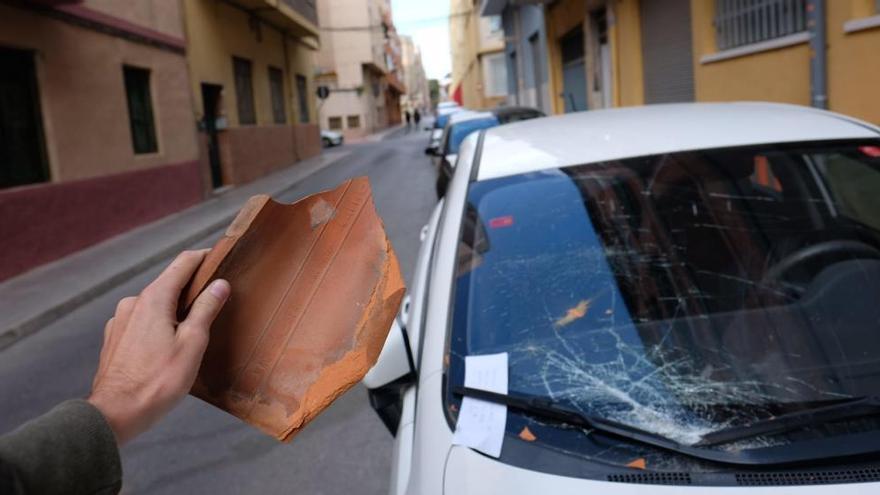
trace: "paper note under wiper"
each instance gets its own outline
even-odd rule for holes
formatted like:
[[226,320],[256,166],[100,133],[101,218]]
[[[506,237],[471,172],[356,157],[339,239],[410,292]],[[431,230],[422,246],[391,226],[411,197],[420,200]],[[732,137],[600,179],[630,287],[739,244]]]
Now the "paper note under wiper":
[[[497,458],[500,454],[506,425],[507,409],[505,405],[485,401],[465,396],[463,399],[453,439],[453,444],[466,446]],[[464,386],[502,394],[508,394],[508,353],[465,357],[465,373]]]

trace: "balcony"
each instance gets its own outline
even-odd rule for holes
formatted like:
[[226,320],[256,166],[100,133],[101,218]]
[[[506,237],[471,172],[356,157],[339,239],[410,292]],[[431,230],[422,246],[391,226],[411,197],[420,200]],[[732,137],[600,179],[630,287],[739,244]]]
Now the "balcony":
[[319,37],[316,0],[229,0],[269,23],[274,25],[298,37]]

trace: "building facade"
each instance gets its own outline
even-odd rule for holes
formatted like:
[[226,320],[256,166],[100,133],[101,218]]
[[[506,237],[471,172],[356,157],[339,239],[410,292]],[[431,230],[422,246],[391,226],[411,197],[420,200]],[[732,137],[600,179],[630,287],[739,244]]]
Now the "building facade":
[[259,1],[255,0],[34,0],[26,1],[0,1],[0,240],[0,281],[200,202],[217,187],[246,182],[277,168],[321,152],[316,118],[313,75],[318,32],[316,13],[308,0]]
[[202,155],[207,163],[205,181],[215,188],[245,183],[271,172],[320,153],[320,134],[317,122],[314,75],[318,44],[317,10],[310,2],[294,0],[281,1],[253,0],[185,0],[185,24],[188,42],[189,82],[193,96]]
[[505,36],[500,15],[480,16],[480,0],[451,0],[449,22],[449,31],[451,47],[452,69],[449,93],[451,98],[466,107],[476,109],[490,109],[506,102],[508,93],[507,63],[505,59]]
[[400,47],[391,17],[390,1],[386,0],[318,0],[317,4],[321,23],[321,46],[318,58],[318,84],[327,87],[331,94],[319,104],[319,120],[322,128],[342,132],[347,139],[359,138],[400,122],[400,95],[406,91],[400,76]]
[[37,2],[0,3],[0,217],[0,279],[4,279],[200,201],[203,196],[196,131],[192,118],[193,103],[187,80],[186,43],[179,3],[165,0],[86,0],[48,4]]
[[[509,86],[520,102],[560,113],[618,106],[695,101],[761,100],[819,106],[880,124],[880,99],[875,96],[880,83],[880,64],[874,62],[880,52],[880,2],[873,0],[757,0],[750,3],[695,0],[579,0],[533,1],[481,0],[480,11],[485,16],[502,14],[509,71],[516,83]],[[549,91],[538,93],[550,100],[547,107],[542,99],[528,96],[541,74],[533,60],[544,58]],[[543,33],[534,20],[543,18]],[[535,39],[535,45],[524,44],[525,39]]]
[[404,110],[412,112],[417,109],[421,114],[425,114],[431,107],[430,89],[423,65],[419,47],[414,44],[412,38],[408,36],[401,36],[401,61],[403,72],[403,81],[408,92],[401,98],[401,105]]

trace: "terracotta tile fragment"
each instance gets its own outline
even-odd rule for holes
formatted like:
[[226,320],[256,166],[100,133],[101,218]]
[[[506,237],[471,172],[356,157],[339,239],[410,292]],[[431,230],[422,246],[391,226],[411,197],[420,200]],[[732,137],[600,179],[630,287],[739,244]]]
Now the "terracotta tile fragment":
[[567,310],[566,315],[556,320],[554,324],[555,327],[560,328],[565,326],[585,316],[590,307],[591,303],[590,298],[585,300],[582,300],[575,306]]
[[638,458],[625,465],[628,467],[642,470],[646,469],[646,460],[643,458]]
[[283,441],[288,441],[331,402],[360,380],[376,360],[405,290],[397,259],[374,207],[367,178],[358,178],[346,182],[334,190],[316,194],[289,205],[278,204],[265,195],[252,197],[207,256],[184,296],[187,308],[206,285],[218,277],[231,282],[232,295],[212,327],[212,334],[192,394],[238,417]]
[[523,440],[529,442],[534,442],[537,438],[531,431],[527,426],[524,426],[518,436]]

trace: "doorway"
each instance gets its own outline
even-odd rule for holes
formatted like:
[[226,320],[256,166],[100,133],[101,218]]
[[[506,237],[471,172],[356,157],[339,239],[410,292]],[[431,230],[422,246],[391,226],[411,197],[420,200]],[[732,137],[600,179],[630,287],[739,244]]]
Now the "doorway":
[[658,103],[689,102],[695,100],[693,61],[693,43],[692,38],[690,0],[643,0],[639,3],[641,19],[642,50],[644,65],[644,100],[646,104]]
[[612,104],[612,75],[611,52],[608,37],[607,9],[603,8],[590,13],[591,28],[591,42],[593,57],[592,81],[594,98],[594,102],[598,101],[602,108],[610,108]]
[[588,110],[585,58],[584,35],[582,26],[578,25],[563,36],[559,41],[562,63],[562,69],[564,109],[565,113]]
[[208,143],[209,164],[210,168],[212,187],[216,189],[223,187],[224,183],[221,164],[218,135],[218,119],[222,86],[214,84],[202,83],[201,88],[204,111],[203,121]]
[[11,187],[48,181],[49,177],[43,136],[42,122],[33,51],[0,48],[0,165],[0,188]]

